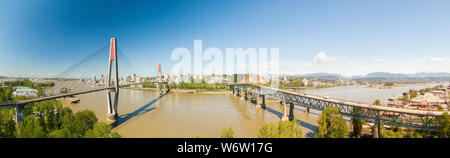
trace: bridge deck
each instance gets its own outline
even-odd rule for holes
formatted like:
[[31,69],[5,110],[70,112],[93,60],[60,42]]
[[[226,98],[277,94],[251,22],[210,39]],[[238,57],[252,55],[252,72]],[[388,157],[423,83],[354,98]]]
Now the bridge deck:
[[[75,95],[90,93],[104,90],[111,89],[115,89],[114,85],[110,87],[104,87],[86,90],[64,94],[52,96],[42,97],[26,100],[10,102],[2,103],[0,103],[0,109],[9,108],[11,108],[17,105],[22,105],[30,103],[43,101],[48,100],[65,97]],[[119,85],[122,87],[134,85],[140,85],[136,83],[136,84]],[[154,83],[167,84],[167,82],[151,82]]]
[[21,105],[30,103],[43,101],[48,100],[65,97],[75,95],[90,93],[105,90],[109,89],[113,89],[116,87],[101,87],[103,88],[98,88],[87,90],[76,92],[63,94],[59,95],[43,97],[26,100],[12,102],[4,103],[0,103],[0,109],[3,108],[10,108],[15,106],[16,105]]
[[357,107],[376,110],[393,112],[400,113],[404,113],[417,115],[432,116],[441,116],[443,112],[437,111],[414,110],[412,109],[404,109],[392,107],[381,106],[373,105],[351,101],[347,101],[333,98],[327,98],[319,96],[293,92],[279,89],[275,88],[269,87],[253,84],[232,84],[232,86],[253,86],[261,88],[269,89],[275,91],[283,92],[284,93],[298,96],[308,98],[319,100],[332,103],[341,104]]

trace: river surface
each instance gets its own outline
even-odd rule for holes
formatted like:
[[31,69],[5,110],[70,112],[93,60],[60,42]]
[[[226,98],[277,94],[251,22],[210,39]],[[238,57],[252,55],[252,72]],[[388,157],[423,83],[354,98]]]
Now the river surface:
[[[232,126],[236,137],[257,137],[258,131],[261,126],[266,123],[279,121],[281,116],[281,107],[279,102],[273,102],[267,101],[267,109],[257,109],[254,104],[227,93],[214,94],[172,93],[159,97],[155,92],[149,91],[125,89],[121,89],[119,99],[119,117],[118,126],[113,129],[124,137],[171,137],[182,138],[199,136],[200,137],[219,137],[221,128]],[[86,109],[93,110],[100,121],[106,121],[107,103],[106,92],[104,91],[76,96],[82,100],[76,104],[71,104],[63,99],[62,101],[65,106],[69,106],[74,112]],[[296,117],[303,122],[301,122],[304,135],[308,137],[314,136],[315,124],[315,116],[306,117],[303,110],[299,108],[295,112]]]
[[[254,104],[234,96],[230,93],[209,94],[203,93],[171,93],[161,97],[152,91],[125,89],[120,89],[119,106],[118,110],[119,114],[118,126],[112,129],[124,137],[152,138],[163,137],[188,138],[197,136],[202,137],[219,137],[221,128],[232,126],[236,137],[257,137],[258,131],[263,124],[280,120],[282,107],[278,101],[267,101],[267,109],[257,109]],[[440,84],[424,84],[420,85],[412,85],[397,87],[390,89],[383,89],[351,87],[338,87],[308,91],[305,93],[356,101],[370,103],[377,99],[381,99],[383,102],[394,95],[398,96],[411,89],[417,89],[436,86]],[[72,104],[62,99],[63,105],[68,106],[75,112],[80,110],[89,109],[95,112],[100,121],[106,121],[107,104],[106,91],[101,91],[75,96],[82,100],[76,104]],[[313,137],[317,126],[317,121],[320,111],[311,110],[309,114],[301,107],[296,106],[294,112],[295,116],[300,123],[303,133],[305,137]]]
[[388,89],[370,88],[352,86],[348,86],[328,88],[308,91],[305,91],[304,93],[313,95],[326,96],[333,98],[346,100],[359,102],[363,103],[372,104],[375,100],[379,99],[382,104],[386,105],[389,98],[395,97],[399,97],[403,96],[403,93],[408,91],[412,89],[415,90],[419,90],[425,88],[431,88],[439,85],[443,85],[447,86],[449,83],[425,83],[423,84],[416,84],[404,85]]

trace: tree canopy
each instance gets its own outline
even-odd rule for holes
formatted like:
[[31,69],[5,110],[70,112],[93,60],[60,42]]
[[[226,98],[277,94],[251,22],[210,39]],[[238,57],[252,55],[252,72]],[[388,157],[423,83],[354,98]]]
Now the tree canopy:
[[319,117],[319,125],[317,129],[317,132],[316,137],[321,138],[347,138],[348,136],[348,129],[347,124],[345,120],[342,115],[336,107],[328,107],[323,110]]
[[234,138],[234,131],[231,126],[229,127],[223,128],[221,131],[220,138]]
[[439,121],[439,126],[441,131],[440,132],[440,137],[443,138],[450,138],[450,117],[448,113],[449,112],[444,112],[441,117]]
[[25,105],[25,108],[23,114],[24,120],[18,124],[16,129],[16,124],[13,118],[15,111],[14,109],[6,109],[0,110],[0,137],[36,138],[43,138],[47,137],[52,138],[81,138],[85,137],[92,138],[119,138],[120,134],[111,132],[111,126],[108,124],[99,122],[94,112],[89,110],[78,111],[75,115],[69,107],[65,107],[63,108],[60,102],[56,100],[49,100],[47,101],[38,102]]
[[291,121],[280,121],[275,123],[271,123],[265,124],[259,129],[258,136],[260,138],[302,138],[303,134],[299,123],[295,121],[297,119],[295,119]]

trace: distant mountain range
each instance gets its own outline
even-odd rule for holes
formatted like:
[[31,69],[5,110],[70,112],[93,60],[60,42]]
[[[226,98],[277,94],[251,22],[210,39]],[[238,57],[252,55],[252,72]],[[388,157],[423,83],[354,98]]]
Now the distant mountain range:
[[331,80],[344,79],[359,79],[380,78],[441,78],[446,77],[450,78],[450,73],[443,72],[429,73],[423,72],[411,74],[396,73],[382,72],[374,72],[366,75],[362,75],[347,77],[340,74],[332,73],[314,73],[298,75],[295,75],[295,77],[317,78]]
[[295,75],[295,77],[312,78],[317,78],[331,80],[335,80],[347,78],[347,77],[344,76],[336,73],[312,73],[308,74],[300,75]]

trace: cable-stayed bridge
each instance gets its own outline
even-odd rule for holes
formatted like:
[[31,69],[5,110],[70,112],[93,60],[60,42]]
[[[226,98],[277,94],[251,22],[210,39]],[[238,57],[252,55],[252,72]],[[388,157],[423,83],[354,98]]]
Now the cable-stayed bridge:
[[[133,67],[123,53],[117,54],[120,50],[117,46],[116,38],[111,38],[109,45],[109,51],[106,50],[108,45],[101,48],[63,72],[56,80],[64,80],[60,83],[56,84],[53,88],[49,90],[50,95],[37,98],[0,103],[0,109],[5,108],[15,108],[16,113],[15,118],[16,121],[23,121],[23,111],[26,104],[59,98],[70,97],[75,95],[86,94],[101,91],[107,91],[106,96],[108,105],[107,108],[107,120],[114,122],[118,119],[118,111],[117,113],[119,94],[119,89],[122,87],[126,87],[140,84],[142,83],[131,83],[123,82],[121,85],[119,77],[118,58],[121,58],[123,66],[129,66],[128,69],[133,69]],[[104,65],[107,62],[108,64],[106,78],[102,77],[101,80],[102,85],[94,86],[90,85],[83,81],[91,75],[97,73],[105,72]],[[157,92],[161,94],[169,92],[168,84],[159,77],[155,80],[146,83],[155,83],[158,85]],[[105,58],[105,52],[108,52],[109,57],[107,61],[102,60]],[[161,70],[159,67],[159,75],[161,78]],[[62,93],[62,89],[67,90]]]
[[[337,107],[342,114],[354,118],[374,123],[380,128],[380,124],[407,127],[424,130],[439,131],[438,123],[442,112],[433,112],[416,110],[412,110],[372,105],[323,97],[297,93],[292,92],[260,85],[241,83],[243,84],[233,84],[229,85],[233,93],[246,99],[250,95],[258,100],[258,98],[262,97],[262,104],[257,106],[265,107],[265,100],[267,96],[281,101],[283,107],[281,120],[293,120],[293,110],[295,105],[304,107],[308,109],[322,110],[327,107]],[[107,107],[107,119],[115,122],[118,118],[118,106],[119,92],[120,88],[135,85],[140,83],[133,83],[121,82],[119,78],[119,57],[122,61],[120,65],[125,68],[134,69],[132,65],[117,46],[116,38],[111,38],[110,43],[96,51],[61,74],[58,78],[66,81],[59,84],[56,84],[54,88],[49,91],[50,95],[32,99],[0,103],[0,108],[16,108],[16,121],[22,121],[23,109],[26,104],[48,100],[101,91],[106,91]],[[101,78],[103,84],[96,86],[89,85],[82,80],[90,77],[90,75],[103,72],[107,72],[106,77]],[[167,83],[160,78],[150,82],[158,84],[157,91],[160,93],[169,92]],[[73,91],[62,93],[61,88],[75,89]],[[159,66],[158,74],[161,78],[161,70]],[[108,52],[108,58],[105,58],[105,52]],[[287,110],[286,104],[289,104],[289,113]],[[105,63],[109,64],[105,70]],[[107,50],[109,44],[109,51]]]

